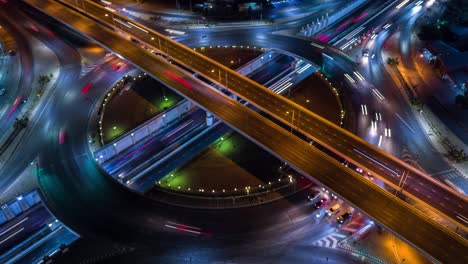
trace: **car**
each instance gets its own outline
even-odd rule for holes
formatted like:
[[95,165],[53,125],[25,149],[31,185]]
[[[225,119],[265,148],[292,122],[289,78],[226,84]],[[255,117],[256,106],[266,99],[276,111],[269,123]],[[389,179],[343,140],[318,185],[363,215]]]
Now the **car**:
[[308,195],[307,198],[308,201],[313,201],[319,197],[320,196],[320,192],[318,191],[314,191]]
[[343,214],[337,218],[337,222],[340,224],[342,224],[346,222],[350,219],[351,219],[352,215],[353,214],[349,211],[347,211],[347,212]]
[[365,49],[362,51],[362,55],[365,57],[369,57],[369,49]]
[[153,50],[149,51],[153,54],[157,55],[161,55],[161,53],[155,50]]
[[112,68],[113,70],[117,70],[121,68],[122,67],[124,63],[122,62],[118,62],[118,63],[113,65]]
[[5,94],[6,92],[6,88],[1,88],[0,91],[0,96],[6,95]]
[[326,200],[328,199],[323,198],[325,199],[322,199],[319,201],[313,204],[313,206],[316,210],[317,209],[321,208],[326,205],[328,201]]
[[88,138],[89,136],[88,143],[92,144],[95,143],[95,133],[93,133],[88,136]]
[[83,88],[82,87],[81,94],[85,94],[90,90],[91,86],[91,84],[90,83],[86,84]]
[[58,143],[60,144],[64,144],[66,139],[66,134],[65,130],[60,130],[59,132],[58,139]]
[[338,212],[339,212],[340,205],[339,204],[335,204],[326,211],[326,216],[329,217]]

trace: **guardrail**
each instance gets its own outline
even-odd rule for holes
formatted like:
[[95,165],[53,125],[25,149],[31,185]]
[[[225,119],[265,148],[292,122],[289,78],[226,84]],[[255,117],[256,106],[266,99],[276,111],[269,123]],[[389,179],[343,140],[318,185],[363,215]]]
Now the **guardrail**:
[[[466,260],[466,255],[463,254],[466,247],[466,242],[451,231],[393,195],[381,189],[351,170],[344,168],[339,162],[311,147],[296,137],[290,137],[288,132],[269,122],[257,113],[247,110],[237,103],[229,104],[233,108],[241,112],[231,111],[227,112],[223,109],[217,108],[201,103],[205,100],[210,100],[211,96],[217,96],[217,92],[208,89],[196,95],[202,105],[218,116],[227,120],[240,131],[254,141],[269,149],[277,149],[279,144],[267,140],[266,135],[270,136],[281,137],[288,148],[283,148],[289,152],[278,152],[278,155],[287,160],[297,171],[303,171],[307,175],[313,175],[316,180],[325,186],[333,186],[333,190],[338,194],[344,195],[346,201],[372,214],[374,218],[383,223],[388,229],[397,234],[403,234],[415,245],[427,253],[434,255],[441,261]],[[117,45],[113,46],[113,40],[121,39],[116,35],[105,30],[94,23],[90,28],[95,32],[86,31],[88,35],[115,50],[134,62],[138,60],[137,58],[145,53],[127,42],[125,46]],[[25,0],[30,4],[41,10],[74,27],[78,27],[79,22],[73,20],[70,16],[77,18],[78,14],[70,12],[63,13],[63,8],[58,12],[56,8],[58,4],[54,5],[51,1],[43,2],[36,0]],[[358,144],[364,144],[363,140],[353,136],[348,132],[313,114],[306,111],[293,103],[294,108],[301,111],[313,119],[325,124],[334,129],[344,137],[349,137]],[[395,158],[388,157],[386,153],[368,145],[363,145],[373,151],[386,157],[413,172],[419,172]],[[162,65],[156,68],[142,63],[144,69],[155,76],[165,76],[162,72]],[[171,83],[174,89],[190,98],[196,97],[181,84]],[[236,75],[238,81],[254,86],[262,87],[240,76]],[[256,121],[250,126],[244,126],[246,117]],[[220,101],[226,105],[231,101],[224,97],[219,97]],[[216,76],[222,72],[215,71],[208,75],[218,80]],[[163,66],[177,72],[171,64],[167,63]],[[363,196],[376,201],[370,205]],[[397,216],[401,214],[408,225],[402,224],[402,218]],[[270,92],[262,90],[266,96],[272,96]],[[197,89],[203,89],[203,85],[198,82]],[[375,205],[385,205],[385,211]],[[307,158],[296,153],[307,153]],[[184,56],[187,54],[183,51],[177,56]],[[277,96],[278,102],[285,102],[281,98]],[[393,213],[395,217],[388,217],[389,213]],[[448,242],[452,247],[446,247]],[[282,121],[289,122],[279,117]],[[348,184],[336,184],[345,182]],[[204,70],[210,71],[210,68]]]
[[223,191],[213,192],[209,190],[200,189],[195,193],[188,191],[182,191],[178,189],[171,190],[159,185],[145,195],[151,198],[166,203],[183,207],[215,209],[220,209],[246,207],[272,202],[294,194],[304,190],[312,186],[312,182],[305,183],[292,178],[284,178],[279,181],[252,188],[247,187],[243,189],[239,189],[228,191]]

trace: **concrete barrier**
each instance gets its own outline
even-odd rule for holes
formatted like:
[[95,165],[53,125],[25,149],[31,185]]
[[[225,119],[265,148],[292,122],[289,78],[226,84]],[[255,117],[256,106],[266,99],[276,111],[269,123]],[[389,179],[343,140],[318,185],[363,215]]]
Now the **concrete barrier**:
[[112,141],[100,149],[94,152],[94,156],[100,165],[101,164],[110,159],[131,146],[139,142],[149,136],[158,133],[159,130],[172,122],[185,115],[194,109],[196,105],[192,102],[187,100],[183,100],[171,108],[159,114],[142,124],[128,132],[124,135]]

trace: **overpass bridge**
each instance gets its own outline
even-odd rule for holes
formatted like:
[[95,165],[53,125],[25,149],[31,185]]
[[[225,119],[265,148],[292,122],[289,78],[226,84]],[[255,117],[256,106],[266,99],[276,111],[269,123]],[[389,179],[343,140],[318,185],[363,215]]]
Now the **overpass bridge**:
[[[94,152],[97,163],[101,164],[104,170],[129,188],[141,193],[145,192],[165,175],[183,164],[180,157],[178,162],[172,164],[169,160],[175,155],[182,152],[185,160],[189,160],[213,142],[231,129],[216,119],[216,124],[212,124],[213,120],[211,113],[207,112],[203,123],[200,113],[196,108],[193,102],[189,100],[183,100],[172,108],[168,109],[109,143]],[[277,93],[284,94],[295,85],[315,72],[317,67],[309,62],[291,55],[285,55],[283,51],[270,49],[255,58],[236,70],[242,74],[257,81]],[[176,125],[171,132],[168,126]],[[160,139],[161,134],[170,134],[164,136]],[[135,158],[135,163],[131,160]],[[161,172],[161,167],[165,168]]]
[[[395,196],[364,179],[359,175],[300,139],[296,137],[262,116],[203,83],[186,72],[140,48],[90,19],[67,8],[55,1],[25,0],[29,4],[86,35],[112,50],[166,84],[182,95],[196,102],[199,106],[221,118],[234,129],[287,162],[297,170],[330,189],[349,202],[425,253],[442,262],[459,262],[468,258],[465,253],[468,242],[452,231],[434,221]],[[395,158],[372,146],[357,137],[277,95],[248,79],[197,53],[134,22],[128,21],[126,28],[148,43],[159,43],[160,50],[187,67],[199,70],[201,74],[225,86],[229,90],[285,123],[292,125],[307,136],[311,132],[323,138],[310,137],[315,141],[344,156],[337,150],[344,149],[343,153],[354,154],[354,159],[347,159],[367,167],[374,166],[372,172],[391,174],[396,178],[421,173]],[[124,17],[117,14],[111,14],[103,8],[86,1],[77,1],[97,9],[94,18],[110,19],[110,24],[115,24],[115,15],[123,22]],[[464,209],[465,200],[462,196],[458,198],[462,200],[460,208]],[[86,14],[95,13],[91,8],[86,8]],[[341,148],[333,149],[328,143]],[[334,143],[340,136],[342,141]]]
[[[145,26],[127,18],[116,11],[87,0],[58,0],[57,2],[76,8],[80,11],[107,26],[127,33],[142,42],[147,46],[152,47],[179,64],[214,82],[272,117],[293,128],[328,150],[368,171],[394,189],[433,210],[440,215],[444,216],[462,230],[468,231],[468,217],[467,198],[433,179],[428,175],[369,143],[359,137],[276,93],[240,74],[169,38],[164,36]],[[319,52],[325,49],[317,48]]]

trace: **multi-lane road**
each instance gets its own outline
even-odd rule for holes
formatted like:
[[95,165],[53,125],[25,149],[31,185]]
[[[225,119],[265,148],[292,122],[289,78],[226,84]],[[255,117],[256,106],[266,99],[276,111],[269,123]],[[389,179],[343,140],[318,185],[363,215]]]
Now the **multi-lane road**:
[[[44,197],[49,208],[68,225],[87,238],[86,242],[91,244],[86,253],[80,256],[81,261],[87,260],[88,255],[95,254],[100,257],[108,254],[102,247],[96,246],[94,238],[111,237],[118,241],[130,242],[137,247],[136,255],[122,256],[111,260],[112,263],[135,261],[147,257],[152,262],[185,262],[190,255],[196,261],[212,262],[216,261],[257,262],[269,259],[273,261],[321,261],[357,263],[361,260],[346,253],[327,248],[311,247],[311,242],[333,228],[317,225],[311,212],[311,205],[305,203],[304,193],[258,207],[250,207],[233,210],[196,210],[155,203],[125,190],[98,170],[89,152],[86,120],[94,117],[92,109],[107,92],[109,88],[126,73],[112,70],[112,66],[119,60],[114,58],[80,77],[80,60],[77,50],[84,47],[89,49],[89,42],[67,28],[57,26],[55,22],[26,6],[14,7],[7,5],[2,7],[3,15],[26,22],[34,22],[39,32],[32,31],[28,33],[40,41],[33,42],[44,53],[47,49],[42,42],[56,52],[61,68],[55,87],[39,104],[26,133],[35,135],[25,137],[2,172],[2,184],[13,181],[17,171],[29,165],[29,161],[38,154],[42,163],[58,169],[56,174],[51,174],[39,166],[39,177]],[[168,221],[198,226],[212,233],[213,237],[203,237],[165,227]],[[57,144],[60,127],[68,133],[63,145]],[[35,66],[50,63],[49,58],[39,57],[35,62]],[[91,88],[84,96],[80,92],[86,83],[92,83]],[[50,243],[62,243],[64,240],[55,240]],[[258,248],[262,248],[263,255],[258,255]],[[37,260],[36,256],[30,256],[31,262]],[[39,257],[44,248],[38,248],[38,252]],[[154,258],[154,251],[162,254]],[[93,46],[93,51],[100,51]],[[70,259],[63,261],[69,263]]]
[[[180,79],[164,73],[167,69],[179,76],[185,75],[171,65],[153,57],[147,52],[84,17],[72,12],[65,11],[60,4],[30,0],[29,2],[62,21],[66,21],[74,27],[108,47],[112,47],[113,50],[172,87],[185,96],[199,103],[204,108],[225,120],[234,128],[241,131],[251,139],[273,152],[307,175],[314,175],[315,179],[339,193],[349,202],[356,205],[395,232],[405,235],[406,239],[424,251],[434,256],[440,260],[448,260],[453,258],[464,259],[459,251],[466,247],[465,241],[439,225],[390,194],[345,168],[339,163],[326,156],[299,139],[291,137],[289,133],[252,111],[213,90],[191,77],[184,77],[182,83]],[[55,173],[61,165],[49,159],[47,172]],[[400,223],[404,217],[406,224]],[[448,244],[453,246],[443,248]],[[228,113],[225,109],[232,109]],[[378,205],[387,205],[382,208]],[[190,87],[185,83],[190,82]]]
[[[468,213],[466,206],[466,199],[458,193],[434,180],[431,177],[347,131],[285,98],[270,91],[261,85],[214,61],[184,46],[116,13],[111,12],[103,7],[88,1],[82,1],[82,8],[89,14],[109,25],[114,26],[137,37],[157,49],[166,54],[171,58],[189,67],[224,86],[229,90],[258,108],[284,123],[290,125],[327,149],[373,173],[386,183],[405,194],[428,206],[433,208],[439,213],[446,216],[465,230],[468,225],[463,219]],[[431,202],[434,197],[433,193],[446,198],[449,202],[445,203]],[[412,188],[403,188],[399,187],[402,177],[406,177],[406,182],[416,184],[406,185]],[[73,1],[64,1],[73,4]]]
[[162,133],[149,138],[133,146],[121,153],[116,157],[102,164],[103,169],[110,174],[121,179],[132,178],[128,176],[136,174],[145,168],[145,164],[153,162],[159,159],[193,136],[201,131],[205,128],[204,124],[205,113],[201,110],[197,110],[182,118],[178,121],[164,129]]

